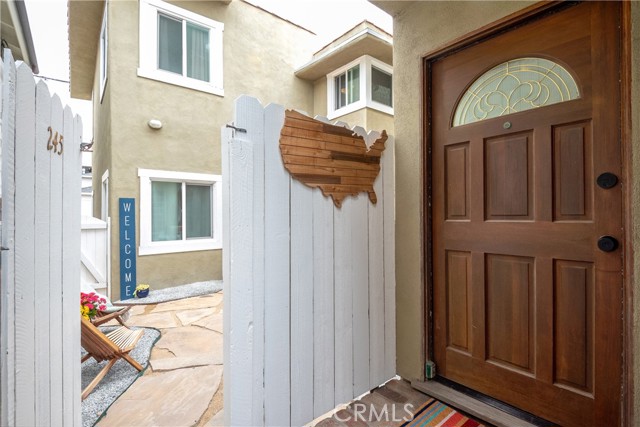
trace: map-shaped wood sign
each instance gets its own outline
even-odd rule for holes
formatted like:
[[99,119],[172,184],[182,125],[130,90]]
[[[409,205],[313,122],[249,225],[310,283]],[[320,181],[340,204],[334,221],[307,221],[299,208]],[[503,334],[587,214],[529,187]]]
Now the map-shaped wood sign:
[[361,192],[367,192],[372,204],[376,203],[377,199],[373,186],[374,182],[380,171],[380,160],[388,136],[384,130],[380,136],[369,148],[362,136],[358,135],[348,128],[329,124],[314,119],[288,109],[285,113],[285,120],[280,139],[280,149],[285,168],[293,177],[309,187],[319,188],[326,197],[331,196],[338,209],[348,195],[356,195]]

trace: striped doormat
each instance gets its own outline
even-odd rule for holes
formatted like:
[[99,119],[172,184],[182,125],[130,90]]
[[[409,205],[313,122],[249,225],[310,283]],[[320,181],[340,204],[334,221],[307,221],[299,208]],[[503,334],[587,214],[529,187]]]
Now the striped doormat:
[[412,420],[402,425],[404,427],[484,427],[479,422],[464,415],[445,404],[435,399],[429,398],[418,410]]

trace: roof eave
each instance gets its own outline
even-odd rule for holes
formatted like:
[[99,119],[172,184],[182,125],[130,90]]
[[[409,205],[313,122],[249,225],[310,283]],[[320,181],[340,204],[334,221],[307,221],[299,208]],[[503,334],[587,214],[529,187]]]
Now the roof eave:
[[26,7],[23,0],[14,0],[8,2],[9,9],[11,13],[17,15],[14,19],[14,26],[16,29],[22,55],[25,61],[31,68],[34,74],[38,74],[39,70],[36,54],[29,23]]
[[312,60],[295,71],[295,75],[300,78],[307,80],[314,81],[336,69],[364,55],[370,55],[386,63],[392,65],[392,60],[393,44],[384,37],[370,28],[366,28],[351,37],[332,49]]
[[393,17],[397,16],[400,13],[405,9],[415,3],[415,1],[410,1],[376,0],[367,0],[371,3],[380,9],[387,13]]

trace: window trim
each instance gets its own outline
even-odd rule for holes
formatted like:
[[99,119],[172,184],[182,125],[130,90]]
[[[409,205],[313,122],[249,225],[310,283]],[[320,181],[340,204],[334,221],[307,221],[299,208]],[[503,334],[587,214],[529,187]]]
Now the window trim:
[[[217,95],[224,96],[223,81],[223,38],[224,24],[161,0],[140,0],[139,40],[139,67],[136,72],[138,76]],[[210,45],[210,81],[208,82],[163,70],[158,68],[158,13],[181,20],[185,20],[209,29]]]
[[[393,80],[393,67],[368,55],[364,55],[335,70],[327,75],[327,118],[331,120],[364,108],[370,108],[392,115],[394,114],[394,109],[384,104],[377,102],[372,99],[372,90],[371,86],[372,80],[372,67],[375,67],[382,71],[391,75]],[[336,103],[335,96],[335,77],[336,77],[359,64],[360,66],[360,100],[338,109],[335,108]]]
[[101,219],[106,222],[110,216],[109,211],[109,170],[107,169],[103,174],[101,180],[102,185],[101,188]]
[[[138,174],[140,181],[140,241],[138,251],[139,256],[172,253],[222,249],[222,200],[221,175],[182,172],[142,169],[138,169]],[[198,185],[212,185],[212,228],[213,238],[203,238],[169,241],[152,242],[152,193],[151,186],[152,181],[175,182]]]
[[100,34],[99,45],[99,67],[100,103],[102,102],[106,86],[108,73],[108,8],[108,3],[105,4]]

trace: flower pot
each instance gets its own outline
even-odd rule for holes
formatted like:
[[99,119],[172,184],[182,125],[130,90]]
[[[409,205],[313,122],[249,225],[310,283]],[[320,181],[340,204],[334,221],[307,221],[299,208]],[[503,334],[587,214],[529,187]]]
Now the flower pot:
[[136,297],[139,298],[143,298],[147,297],[149,293],[149,289],[145,289],[143,290],[137,290],[135,293]]

